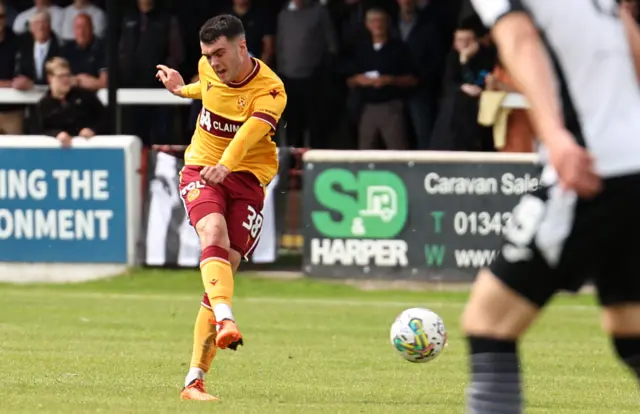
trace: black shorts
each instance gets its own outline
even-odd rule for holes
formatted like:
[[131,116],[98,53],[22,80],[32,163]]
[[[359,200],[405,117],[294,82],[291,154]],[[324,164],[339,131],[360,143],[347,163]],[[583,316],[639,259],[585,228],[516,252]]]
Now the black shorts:
[[512,219],[505,233],[499,256],[491,268],[494,275],[516,292],[541,307],[558,291],[578,291],[587,280],[593,281],[597,289],[600,303],[605,306],[627,303],[640,303],[640,174],[606,179],[603,184],[603,191],[592,200],[578,199],[573,193],[562,191],[558,186],[542,187],[535,192],[525,195],[513,211]]

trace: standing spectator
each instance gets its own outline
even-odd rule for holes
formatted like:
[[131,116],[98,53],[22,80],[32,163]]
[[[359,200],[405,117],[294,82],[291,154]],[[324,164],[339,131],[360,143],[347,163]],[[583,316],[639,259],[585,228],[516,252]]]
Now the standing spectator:
[[61,35],[63,19],[64,19],[64,12],[62,8],[56,5],[52,5],[51,0],[34,0],[34,7],[31,8],[19,14],[16,18],[13,25],[13,31],[17,34],[24,34],[29,31],[32,17],[38,13],[45,12],[49,15],[49,25],[53,31],[57,36]]
[[326,146],[323,131],[321,112],[323,104],[322,86],[325,80],[322,71],[327,58],[337,54],[338,48],[335,32],[328,12],[320,3],[309,0],[292,0],[278,15],[276,35],[276,68],[284,83],[288,94],[288,102],[284,117],[287,124],[286,135],[288,145],[301,147],[305,145],[305,132],[309,131],[309,145],[313,148],[322,148]]
[[425,150],[430,148],[430,137],[433,124],[432,115],[437,99],[437,89],[440,82],[439,76],[444,59],[438,28],[434,26],[426,14],[426,10],[422,13],[417,9],[416,0],[397,0],[399,8],[398,30],[402,39],[408,46],[413,61],[419,76],[419,84],[408,100],[408,108],[417,141],[417,149]]
[[431,149],[440,150],[481,151],[494,151],[491,129],[479,125],[477,121],[480,95],[484,89],[486,76],[493,70],[496,62],[495,49],[482,46],[478,40],[476,17],[472,16],[463,20],[454,35],[454,47],[448,57],[443,83],[445,90],[440,112],[434,130]]
[[[121,86],[128,88],[163,88],[162,84],[156,81],[155,75],[157,64],[164,64],[170,67],[179,67],[183,59],[183,46],[177,19],[172,15],[158,8],[153,0],[137,0],[138,11],[125,17],[123,21],[120,42],[119,65]],[[168,143],[170,127],[170,109],[162,106],[138,106],[127,109],[127,130],[141,138],[145,145]]]
[[103,37],[105,34],[107,21],[105,12],[101,9],[93,4],[88,0],[74,0],[73,4],[70,5],[64,9],[64,15],[62,25],[61,37],[63,41],[73,41],[75,33],[75,17],[80,14],[85,14],[89,16],[92,24],[93,34],[98,37]]
[[91,17],[83,13],[79,13],[74,19],[73,24],[74,40],[68,43],[63,47],[62,54],[69,62],[74,79],[74,85],[88,90],[95,91],[107,87],[107,76],[106,53],[103,41],[95,37]]
[[48,12],[43,10],[38,12],[31,16],[29,27],[31,32],[31,36],[21,47],[17,57],[17,77],[14,81],[14,88],[22,90],[30,89],[34,84],[39,85],[47,85],[45,63],[53,57],[61,55],[60,47],[58,42],[51,30],[50,19]]
[[[0,5],[0,88],[10,88],[15,74],[15,60],[18,48],[18,42],[16,37],[8,27],[6,10],[4,5]],[[20,135],[23,131],[23,120],[24,108],[20,106],[10,105],[0,105],[0,134]]]
[[250,54],[254,57],[258,58],[267,64],[271,66],[275,45],[274,33],[275,29],[273,23],[264,10],[258,9],[253,5],[251,0],[233,0],[233,7],[231,13],[241,20],[245,28],[247,47]]
[[63,58],[57,57],[46,63],[47,78],[49,83],[49,89],[38,103],[35,112],[36,116],[35,133],[52,136],[59,140],[63,146],[70,146],[72,137],[79,136],[86,138],[90,138],[102,132],[104,117],[104,107],[95,94],[81,88],[71,87],[72,76],[69,63]]
[[417,80],[414,74],[407,46],[399,39],[389,38],[389,15],[381,9],[373,8],[366,12],[366,26],[371,36],[371,41],[363,44],[356,50],[353,65],[356,74],[348,80],[350,86],[359,88],[363,105],[359,127],[359,149],[378,149],[377,141],[380,135],[387,149],[400,150],[409,149],[403,99],[406,95],[407,89],[417,85]]
[[4,27],[8,27],[12,28],[15,20],[17,16],[17,12],[12,8],[10,4],[8,4],[6,0],[0,0],[0,7],[2,7],[5,18]]

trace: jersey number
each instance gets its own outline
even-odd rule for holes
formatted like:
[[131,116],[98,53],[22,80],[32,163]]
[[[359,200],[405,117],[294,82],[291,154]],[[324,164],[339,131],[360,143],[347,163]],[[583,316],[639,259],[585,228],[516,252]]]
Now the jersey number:
[[533,253],[530,247],[531,243],[542,220],[545,212],[545,203],[538,198],[531,195],[525,195],[520,202],[514,209],[511,219],[507,224],[505,233],[505,237],[507,242],[502,249],[502,254],[506,261],[511,262],[517,262],[531,259]]
[[247,220],[241,224],[242,226],[249,231],[252,238],[255,239],[259,233],[261,229],[263,222],[263,218],[261,214],[256,211],[253,207],[247,205],[248,209],[248,213]]

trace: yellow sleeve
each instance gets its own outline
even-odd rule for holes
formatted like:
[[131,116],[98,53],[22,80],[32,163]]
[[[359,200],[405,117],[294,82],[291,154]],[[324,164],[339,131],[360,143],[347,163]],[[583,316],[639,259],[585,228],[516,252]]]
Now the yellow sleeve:
[[228,146],[222,156],[219,163],[232,170],[240,163],[250,148],[263,138],[275,130],[278,122],[286,106],[287,98],[283,88],[279,88],[270,90],[267,94],[259,96],[254,100],[253,111],[251,116],[236,133]]
[[180,95],[186,98],[195,99],[202,99],[201,89],[201,85],[199,79],[197,82],[186,85],[180,90]]
[[283,86],[281,85],[256,98],[254,101],[252,117],[257,118],[270,125],[273,130],[275,131],[278,122],[286,106],[287,101],[287,97]]
[[250,148],[263,138],[269,134],[272,128],[269,124],[255,117],[250,117],[239,129],[224,152],[219,162],[231,171],[240,163]]

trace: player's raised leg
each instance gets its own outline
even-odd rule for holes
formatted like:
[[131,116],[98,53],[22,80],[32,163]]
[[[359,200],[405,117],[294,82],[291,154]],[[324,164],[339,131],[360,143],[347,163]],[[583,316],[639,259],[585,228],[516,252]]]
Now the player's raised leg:
[[[181,399],[186,400],[219,401],[218,397],[208,394],[204,387],[205,376],[208,373],[217,351],[216,341],[217,325],[209,299],[206,293],[205,293],[201,302],[194,328],[193,347],[190,368],[185,378],[185,386],[181,394]],[[240,254],[234,251],[230,251],[230,260],[234,274],[238,268],[241,260]]]

